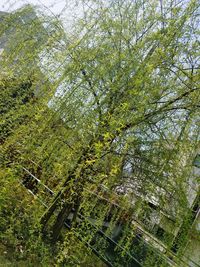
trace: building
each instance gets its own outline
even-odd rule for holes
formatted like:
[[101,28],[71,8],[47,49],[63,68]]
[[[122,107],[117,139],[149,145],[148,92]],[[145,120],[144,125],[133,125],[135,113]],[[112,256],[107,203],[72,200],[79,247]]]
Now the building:
[[[36,69],[38,69],[38,65],[39,55],[43,48],[46,44],[49,37],[49,35],[42,23],[41,19],[39,19],[34,9],[31,5],[26,5],[25,7],[21,8],[16,11],[12,13],[0,12],[0,26],[1,24],[0,36],[1,65],[2,70],[0,68],[1,73],[5,71],[8,67],[10,74],[11,70],[14,75],[18,74],[23,75],[32,72]],[[5,54],[5,64],[3,58],[3,54]],[[9,57],[9,63],[7,60]]]

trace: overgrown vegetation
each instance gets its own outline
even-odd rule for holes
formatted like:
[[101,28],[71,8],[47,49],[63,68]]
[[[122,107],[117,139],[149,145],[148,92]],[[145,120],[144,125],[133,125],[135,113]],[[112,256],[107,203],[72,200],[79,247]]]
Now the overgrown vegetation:
[[[190,186],[193,160],[199,148],[199,104],[200,100],[199,75],[199,34],[198,1],[191,1],[176,3],[176,1],[127,1],[95,1],[83,2],[84,10],[82,18],[76,20],[73,36],[64,31],[60,21],[35,10],[29,6],[12,14],[7,14],[1,22],[0,40],[4,40],[4,50],[1,55],[0,92],[0,111],[1,115],[0,134],[1,164],[0,215],[1,243],[11,249],[16,262],[28,258],[30,266],[104,266],[108,260],[114,266],[186,266],[186,260],[183,256],[185,246],[190,237],[193,212],[188,193]],[[192,177],[193,184],[197,184],[197,177]],[[198,185],[194,195],[198,198]],[[30,196],[31,192],[37,196]]]

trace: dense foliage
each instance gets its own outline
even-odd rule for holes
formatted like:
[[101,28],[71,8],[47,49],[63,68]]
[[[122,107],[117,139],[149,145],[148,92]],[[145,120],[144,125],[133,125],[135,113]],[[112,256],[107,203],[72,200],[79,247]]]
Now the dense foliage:
[[[41,13],[36,14],[32,7],[27,7],[11,15],[7,15],[1,23],[2,27],[0,39],[5,40],[5,36],[9,36],[5,43],[5,48],[1,56],[0,103],[1,122],[0,127],[1,163],[2,167],[0,177],[2,185],[0,192],[1,237],[19,252],[23,250],[23,257],[33,257],[33,261],[52,266],[95,266],[99,263],[92,253],[91,248],[98,250],[102,257],[108,256],[115,266],[168,266],[171,259],[179,266],[183,266],[182,253],[191,231],[192,214],[187,191],[191,176],[192,163],[199,146],[199,104],[200,100],[199,75],[199,40],[198,1],[191,1],[176,3],[176,1],[127,1],[88,1],[83,17],[75,23],[73,37],[64,32],[60,22]],[[151,224],[159,218],[170,228],[162,234]],[[34,197],[28,196],[23,184],[35,193],[45,206],[38,202]],[[42,183],[52,189],[54,194],[49,195]],[[155,245],[150,239],[154,237],[163,240]],[[67,218],[70,223],[70,231],[63,226]],[[34,177],[42,182],[26,182]],[[26,24],[19,22],[19,18],[25,18]],[[178,235],[173,233],[174,229],[179,229]],[[54,261],[49,255],[53,252],[55,257]],[[113,239],[115,246],[107,241]],[[179,253],[175,257],[173,250]]]

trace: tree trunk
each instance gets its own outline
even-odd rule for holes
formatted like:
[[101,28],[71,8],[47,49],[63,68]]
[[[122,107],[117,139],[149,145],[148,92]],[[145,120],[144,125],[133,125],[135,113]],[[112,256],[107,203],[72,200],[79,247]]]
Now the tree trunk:
[[59,191],[50,207],[47,209],[43,215],[40,220],[40,223],[42,227],[42,232],[44,232],[46,228],[46,226],[49,220],[56,209],[60,204],[62,199],[62,191]]
[[[87,162],[96,157],[94,149],[94,144],[99,141],[102,142],[104,149],[109,146],[112,141],[112,139],[104,141],[104,136],[99,134],[95,138],[91,139],[87,147],[85,148],[76,165],[70,173],[63,185],[63,189],[59,191],[55,197],[53,202],[51,206],[47,210],[44,214],[41,219],[42,231],[45,231],[46,225],[56,209],[60,206],[62,206],[62,201],[66,200],[66,202],[59,213],[58,212],[57,218],[53,226],[53,240],[57,240],[57,239],[66,219],[69,215],[73,207],[78,203],[80,204],[80,197],[82,193],[84,186],[87,181],[88,171],[88,167]],[[77,176],[76,172],[79,167],[80,162],[82,166],[80,170],[79,178],[77,180]],[[94,162],[89,165],[90,173],[92,172]],[[74,180],[72,188],[68,187],[69,182]],[[74,182],[78,180],[78,183]],[[74,196],[71,192],[73,192]]]
[[82,182],[80,181],[79,187],[76,185],[75,184],[73,189],[76,190],[75,196],[73,195],[72,195],[71,191],[69,192],[68,193],[66,200],[70,200],[70,202],[66,202],[59,213],[55,222],[52,229],[52,237],[53,241],[57,241],[59,237],[60,233],[65,222],[65,221],[70,214],[74,206],[78,206],[77,207],[75,210],[74,216],[72,220],[73,223],[76,219],[78,211],[80,204],[81,194],[83,190],[85,184],[82,178]]
[[55,223],[52,230],[53,230],[52,235],[52,241],[55,242],[57,241],[59,237],[63,226],[66,219],[69,215],[73,207],[73,205],[71,202],[70,204],[66,203],[65,202],[64,206],[58,215]]
[[42,216],[40,220],[40,223],[42,227],[42,231],[44,231],[49,220],[58,206],[60,205],[62,200],[63,200],[65,194],[69,188],[67,186],[69,182],[73,179],[75,179],[75,175],[74,174],[79,165],[84,159],[86,156],[86,155],[91,148],[89,145],[88,148],[84,149],[82,154],[77,162],[76,166],[73,169],[69,174],[63,185],[61,190],[57,193],[51,205],[45,212]]

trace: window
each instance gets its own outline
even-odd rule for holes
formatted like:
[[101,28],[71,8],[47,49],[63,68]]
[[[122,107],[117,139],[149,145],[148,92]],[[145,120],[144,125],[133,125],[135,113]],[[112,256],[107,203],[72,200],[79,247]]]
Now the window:
[[193,165],[198,168],[200,168],[200,154],[197,154],[197,155],[194,160]]
[[164,228],[163,230],[160,226],[156,225],[155,225],[153,230],[154,230],[155,235],[158,239],[163,240],[164,238],[165,233]]
[[151,202],[148,202],[149,207],[154,210],[157,210],[157,206]]

